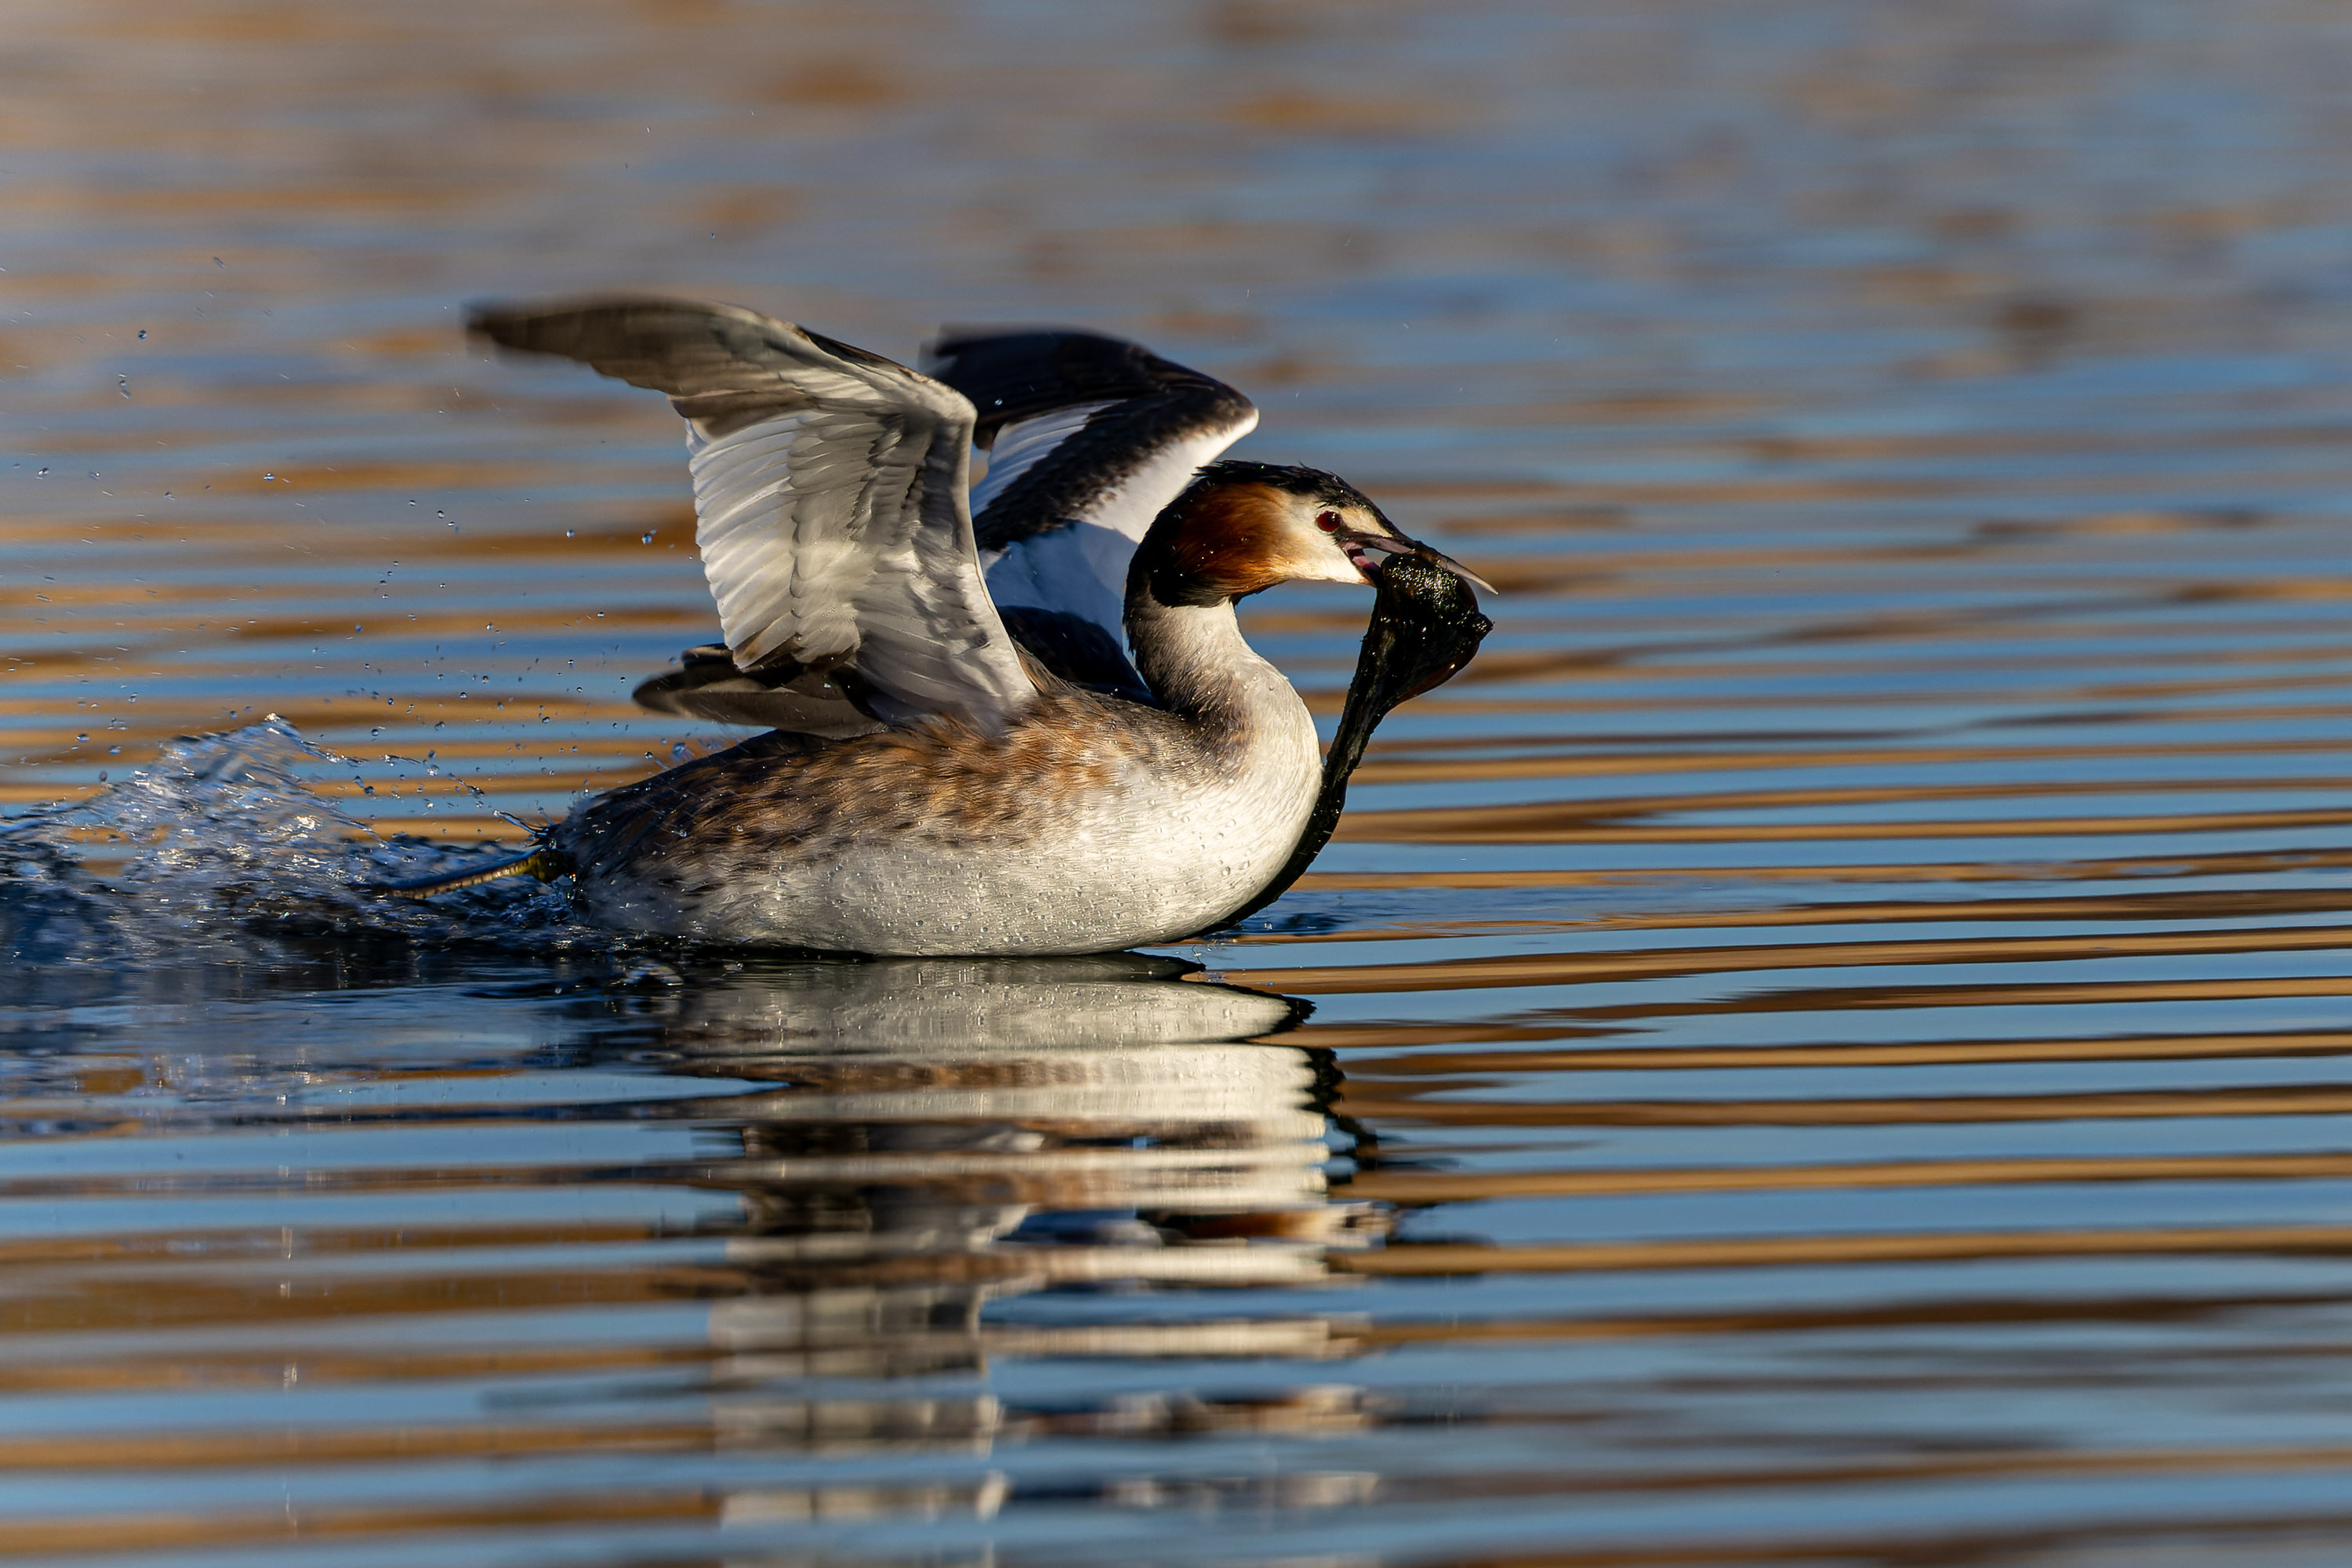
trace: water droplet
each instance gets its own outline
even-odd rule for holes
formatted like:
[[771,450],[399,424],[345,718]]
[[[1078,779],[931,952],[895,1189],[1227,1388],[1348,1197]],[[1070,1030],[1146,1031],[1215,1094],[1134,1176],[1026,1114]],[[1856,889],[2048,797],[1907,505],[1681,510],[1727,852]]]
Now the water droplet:
[[669,749],[673,759],[678,761],[685,761],[690,754],[689,750],[684,742],[680,742],[673,743]]
[[268,482],[276,480],[277,477],[273,472],[266,472],[262,477],[264,482]]
[[149,334],[147,330],[142,329],[137,333],[137,338],[142,341],[146,339]]
[[108,782],[109,776],[109,773],[102,769],[97,775],[98,782],[102,784]]
[[654,542],[656,530],[647,530],[641,537],[641,543],[648,545]]
[[131,394],[128,386],[127,376],[118,375],[118,388],[121,396],[127,399],[131,397]]
[[49,468],[45,466],[37,469],[37,477],[47,475],[50,471]]
[[563,533],[566,538],[571,538],[575,536],[573,530],[566,529]]

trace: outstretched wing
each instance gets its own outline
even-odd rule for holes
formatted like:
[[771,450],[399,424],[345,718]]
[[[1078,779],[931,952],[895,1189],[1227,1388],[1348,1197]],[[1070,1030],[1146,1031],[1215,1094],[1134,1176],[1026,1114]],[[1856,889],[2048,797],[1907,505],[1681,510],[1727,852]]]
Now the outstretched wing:
[[960,393],[887,359],[739,307],[624,299],[474,310],[469,327],[504,347],[576,359],[608,375],[667,393],[688,425],[700,555],[735,668],[765,687],[835,685],[861,709],[889,723],[950,711],[995,729],[1036,694],[982,581],[966,495],[973,408]]
[[1198,469],[1256,425],[1256,409],[1235,389],[1125,340],[1066,328],[1001,331],[948,327],[925,356],[929,372],[969,398],[978,411],[977,440],[990,451],[990,468],[971,497],[977,540],[990,593],[1013,632],[1038,660],[1065,678],[1150,699],[1124,653],[1124,592],[1129,562],[1149,525]]

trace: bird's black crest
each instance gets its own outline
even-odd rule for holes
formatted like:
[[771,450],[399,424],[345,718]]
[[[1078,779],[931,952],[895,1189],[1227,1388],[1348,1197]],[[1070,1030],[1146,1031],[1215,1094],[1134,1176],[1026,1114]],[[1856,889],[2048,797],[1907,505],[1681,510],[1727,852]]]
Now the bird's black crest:
[[1360,508],[1387,521],[1375,502],[1347,480],[1327,471],[1301,466],[1268,464],[1241,459],[1226,459],[1202,466],[1188,487],[1188,492],[1232,482],[1255,482],[1323,504]]

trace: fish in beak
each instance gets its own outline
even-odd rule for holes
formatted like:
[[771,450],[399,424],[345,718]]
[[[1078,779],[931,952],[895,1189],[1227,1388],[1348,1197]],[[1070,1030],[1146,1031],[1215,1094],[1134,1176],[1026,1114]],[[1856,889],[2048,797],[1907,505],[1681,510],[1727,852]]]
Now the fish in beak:
[[1393,536],[1382,541],[1383,557],[1375,570],[1359,563],[1376,588],[1376,602],[1336,732],[1325,761],[1321,788],[1301,838],[1288,861],[1252,902],[1219,923],[1222,931],[1270,904],[1297,880],[1329,840],[1344,807],[1348,782],[1378,723],[1395,707],[1444,683],[1469,663],[1494,624],[1481,613],[1470,584],[1486,585],[1462,565],[1416,542]]
[[1333,535],[1358,570],[1376,584],[1381,580],[1381,557],[1414,560],[1451,574],[1474,587],[1490,594],[1499,592],[1493,585],[1457,561],[1420,542],[1395,532],[1382,533],[1349,530]]

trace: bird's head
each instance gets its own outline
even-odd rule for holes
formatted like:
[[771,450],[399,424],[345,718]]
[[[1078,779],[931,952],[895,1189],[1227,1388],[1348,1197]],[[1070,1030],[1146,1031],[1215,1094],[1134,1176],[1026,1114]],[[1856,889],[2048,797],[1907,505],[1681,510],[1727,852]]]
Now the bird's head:
[[1402,533],[1364,493],[1336,475],[1308,468],[1230,460],[1207,465],[1155,521],[1136,555],[1129,592],[1142,586],[1163,605],[1202,605],[1229,601],[1290,581],[1373,583],[1391,558],[1408,557],[1436,566],[1491,593],[1491,586],[1455,561]]

